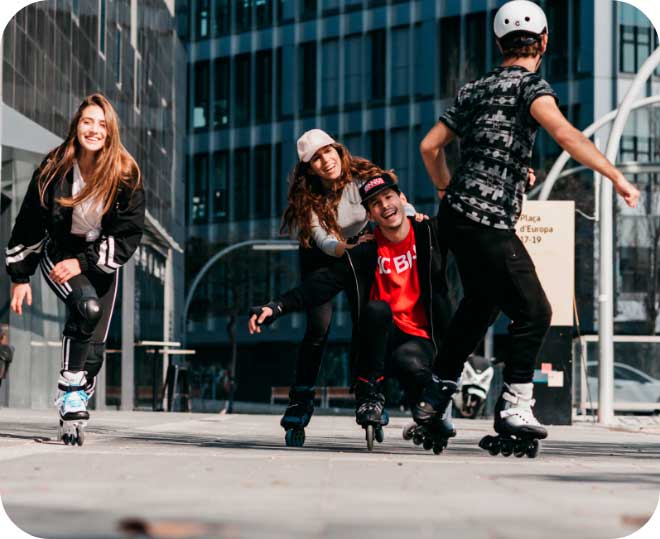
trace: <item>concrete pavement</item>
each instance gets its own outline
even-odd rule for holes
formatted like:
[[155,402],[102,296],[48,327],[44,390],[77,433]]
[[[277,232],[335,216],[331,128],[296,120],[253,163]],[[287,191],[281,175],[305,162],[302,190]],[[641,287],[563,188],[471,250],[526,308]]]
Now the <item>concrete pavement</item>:
[[93,539],[127,537],[178,538],[253,537],[458,537],[467,539],[616,538],[635,532],[648,520],[657,505],[660,492],[660,422],[657,418],[625,419],[611,429],[583,422],[570,427],[552,427],[539,459],[492,457],[477,447],[478,440],[491,431],[491,421],[456,420],[459,433],[444,454],[436,456],[400,438],[406,418],[394,418],[385,431],[386,441],[368,454],[362,430],[347,416],[319,416],[312,419],[304,449],[285,448],[278,416],[100,412],[94,412],[84,447],[68,447],[47,438],[55,436],[55,411],[1,409],[0,414],[0,496],[9,516],[24,530],[42,538]]

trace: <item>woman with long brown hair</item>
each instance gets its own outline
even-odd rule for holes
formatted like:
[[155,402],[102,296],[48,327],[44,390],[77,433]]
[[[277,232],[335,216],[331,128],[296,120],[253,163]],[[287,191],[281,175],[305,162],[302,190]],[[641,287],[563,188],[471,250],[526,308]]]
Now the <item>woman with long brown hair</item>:
[[[319,129],[313,129],[304,133],[297,141],[298,161],[289,177],[288,206],[284,212],[281,231],[290,233],[300,239],[299,258],[301,274],[303,281],[313,272],[330,266],[349,249],[362,242],[374,239],[367,229],[368,219],[359,194],[359,187],[368,179],[386,172],[365,158],[352,156],[347,148]],[[287,433],[285,438],[287,445],[301,446],[304,442],[304,429],[309,422],[314,410],[315,385],[327,340],[333,312],[332,301],[306,311],[306,331],[299,350],[294,383],[290,390],[290,402],[280,423]],[[415,215],[415,209],[407,203],[406,214]],[[393,171],[388,173],[395,178]]]
[[116,297],[118,270],[132,255],[139,244],[144,228],[145,200],[139,166],[120,141],[118,117],[110,102],[102,94],[92,94],[82,102],[73,118],[65,141],[49,154],[34,173],[15,223],[6,252],[7,271],[12,281],[10,309],[21,316],[24,302],[31,306],[32,295],[30,278],[39,266],[47,283],[67,307],[62,346],[62,365],[56,402],[60,418],[58,436],[67,444],[83,444],[84,428],[89,417],[87,401],[94,392],[96,377],[102,365],[104,348]]

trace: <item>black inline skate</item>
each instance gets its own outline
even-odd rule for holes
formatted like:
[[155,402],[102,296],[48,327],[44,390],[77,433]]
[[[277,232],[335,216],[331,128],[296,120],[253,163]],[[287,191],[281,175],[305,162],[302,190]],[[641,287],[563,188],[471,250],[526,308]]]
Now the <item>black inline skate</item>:
[[533,414],[532,409],[535,402],[532,397],[533,391],[533,382],[523,384],[505,384],[501,395],[496,404],[494,426],[497,436],[486,436],[480,440],[479,447],[489,452],[493,456],[500,454],[506,457],[513,455],[519,458],[526,456],[530,458],[535,458],[541,449],[539,440],[547,438],[547,431],[538,421]]
[[449,439],[456,436],[455,428],[449,419],[451,407],[452,395],[457,391],[457,384],[452,381],[439,380],[434,376],[431,382],[423,392],[419,402],[412,409],[413,418],[415,422],[405,427],[403,431],[403,439],[412,440],[415,445],[422,445],[425,450],[433,450],[434,454],[440,454],[447,447]]
[[307,386],[292,386],[289,393],[289,403],[280,423],[286,432],[285,437],[285,442],[288,447],[303,447],[305,440],[305,428],[309,423],[314,411],[314,406],[315,388]]
[[365,429],[365,436],[368,450],[372,452],[375,439],[378,443],[382,443],[384,439],[384,434],[383,427],[389,423],[389,417],[386,411],[384,410],[385,400],[382,389],[383,376],[374,381],[372,381],[359,377],[355,387],[356,403],[356,422]]

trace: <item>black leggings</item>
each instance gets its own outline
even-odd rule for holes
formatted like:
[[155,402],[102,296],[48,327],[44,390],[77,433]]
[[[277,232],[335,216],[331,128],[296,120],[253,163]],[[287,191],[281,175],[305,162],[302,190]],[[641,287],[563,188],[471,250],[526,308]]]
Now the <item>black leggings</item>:
[[52,246],[46,245],[40,264],[43,276],[50,287],[67,308],[67,314],[63,334],[62,357],[62,370],[77,372],[86,370],[88,381],[92,382],[102,366],[104,349],[116,298],[118,271],[111,274],[92,273],[76,275],[63,284],[58,284],[51,280],[49,273],[55,265],[53,261],[63,258],[53,253]]
[[[306,330],[298,352],[294,385],[299,386],[306,386],[311,387],[315,385],[319,373],[329,334],[333,313],[333,305],[331,300],[322,305],[306,309]],[[313,246],[309,248],[300,247],[299,252],[300,271],[303,281],[309,277],[313,272],[328,267],[338,260],[325,254],[318,247]]]
[[501,310],[512,322],[509,327],[511,338],[511,353],[506,361],[503,376],[506,383],[527,383],[532,381],[538,353],[550,324],[552,313],[551,308],[536,273],[534,265],[524,246],[513,230],[501,230],[479,224],[461,215],[444,203],[439,210],[438,221],[438,237],[453,253],[457,262],[465,294],[451,322],[441,359],[434,368],[440,379],[457,380],[461,373],[466,360],[483,339],[487,330]]
[[381,301],[369,301],[364,309],[360,321],[360,337],[358,363],[358,376],[368,379],[374,380],[386,374],[390,374],[398,380],[410,404],[418,401],[425,386],[430,382],[431,370],[435,356],[434,347],[430,339],[404,333],[394,323],[391,309],[388,303]]

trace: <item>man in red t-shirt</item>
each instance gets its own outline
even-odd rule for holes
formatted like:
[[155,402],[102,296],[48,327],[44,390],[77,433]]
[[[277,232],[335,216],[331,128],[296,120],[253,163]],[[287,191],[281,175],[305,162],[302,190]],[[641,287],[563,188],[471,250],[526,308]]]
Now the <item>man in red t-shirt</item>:
[[[417,222],[406,217],[403,207],[405,201],[394,178],[387,173],[368,180],[360,189],[361,198],[370,219],[376,223],[375,242],[364,243],[346,252],[342,259],[326,271],[315,273],[299,286],[266,305],[251,308],[249,324],[250,333],[260,332],[260,324],[269,323],[281,315],[322,303],[333,297],[341,290],[346,290],[351,306],[353,322],[352,359],[355,374],[356,420],[363,427],[374,426],[377,431],[388,422],[382,385],[386,372],[398,379],[411,406],[417,404],[424,390],[432,384],[432,368],[450,315],[441,259],[437,256],[432,221]],[[447,420],[438,417],[433,426],[434,434],[427,443],[424,436],[411,434],[418,441],[424,441],[426,449],[443,450],[448,438],[455,434],[453,427]],[[454,393],[456,384],[443,383],[447,392]]]
[[[431,282],[424,290],[421,283],[415,229],[403,213],[403,199],[396,184],[391,184],[386,177],[367,182],[361,190],[362,201],[370,219],[377,223],[375,234],[377,250],[377,263],[368,301],[364,307],[359,326],[361,337],[359,343],[360,373],[356,386],[356,419],[359,424],[387,422],[387,415],[384,411],[384,399],[380,385],[387,370],[400,380],[410,402],[417,403],[422,389],[428,385],[437,349],[432,338],[433,328],[431,323],[432,309],[430,299],[432,288]],[[439,431],[448,437],[454,434],[453,426],[446,420],[440,423]],[[432,250],[434,241],[427,246]],[[449,391],[456,391],[454,385]]]

